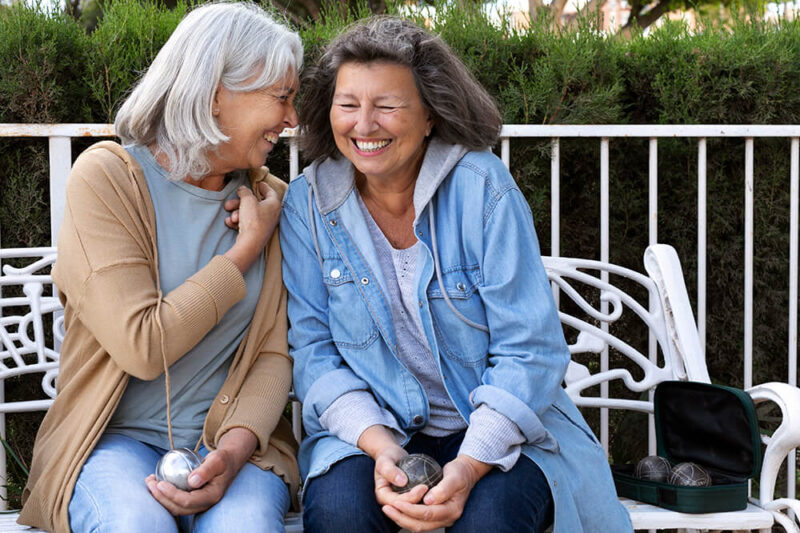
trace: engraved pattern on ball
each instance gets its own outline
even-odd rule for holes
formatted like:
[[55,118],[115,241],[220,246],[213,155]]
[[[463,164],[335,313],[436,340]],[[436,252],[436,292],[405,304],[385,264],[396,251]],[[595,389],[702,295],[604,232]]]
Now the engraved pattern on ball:
[[671,466],[668,460],[660,456],[652,455],[641,459],[636,466],[634,473],[635,477],[644,480],[660,482],[667,482],[671,473]]
[[202,458],[192,450],[187,448],[177,448],[169,451],[162,456],[157,465],[155,473],[157,480],[169,482],[181,490],[188,491],[194,490],[188,484],[188,475],[201,464]]
[[712,486],[711,477],[709,473],[706,469],[695,463],[690,462],[678,463],[673,467],[671,475],[669,479],[669,483],[674,485],[696,487],[703,487]]
[[392,490],[398,493],[404,493],[409,491],[418,485],[425,484],[430,488],[440,482],[443,476],[441,466],[431,457],[425,454],[411,454],[404,457],[397,462],[397,466],[407,475],[408,482],[405,486],[399,487],[392,484],[391,486]]

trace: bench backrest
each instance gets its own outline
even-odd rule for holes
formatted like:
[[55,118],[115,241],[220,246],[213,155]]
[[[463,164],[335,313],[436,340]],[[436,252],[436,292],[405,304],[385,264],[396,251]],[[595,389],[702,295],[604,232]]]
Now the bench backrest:
[[[645,266],[650,276],[614,265],[590,260],[550,257],[543,258],[559,304],[561,320],[573,357],[565,382],[566,390],[579,406],[618,408],[652,412],[652,404],[644,393],[663,381],[674,379],[709,380],[677,258],[671,247],[658,245],[649,247],[645,257]],[[56,248],[0,249],[0,381],[26,374],[44,373],[40,384],[45,399],[6,401],[0,396],[0,414],[4,413],[47,409],[54,399],[60,345],[63,338],[63,312],[50,276],[50,269],[56,258]]]

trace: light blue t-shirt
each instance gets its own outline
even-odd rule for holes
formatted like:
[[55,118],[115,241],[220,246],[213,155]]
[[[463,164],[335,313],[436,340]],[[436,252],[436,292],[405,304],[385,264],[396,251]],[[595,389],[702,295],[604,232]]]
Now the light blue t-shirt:
[[[185,182],[172,182],[167,179],[167,172],[157,163],[147,146],[136,145],[124,147],[142,167],[155,209],[159,272],[162,294],[166,294],[183,283],[216,256],[225,252],[233,246],[237,233],[226,226],[223,221],[228,214],[223,205],[227,199],[236,197],[237,187],[248,184],[246,176],[233,177],[221,191],[209,191]],[[244,277],[247,291],[246,297],[229,309],[217,325],[187,353],[170,367],[171,411],[174,443],[176,447],[194,447],[201,437],[206,414],[224,381],[235,351],[243,338],[252,318],[262,285],[265,261],[263,252]],[[106,431],[126,435],[146,443],[168,449],[165,378],[163,374],[153,381],[144,381],[132,377]]]

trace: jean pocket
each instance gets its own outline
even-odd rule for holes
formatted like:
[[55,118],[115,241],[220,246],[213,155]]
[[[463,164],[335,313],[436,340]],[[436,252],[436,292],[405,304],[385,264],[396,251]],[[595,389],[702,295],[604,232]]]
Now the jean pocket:
[[485,332],[467,324],[454,312],[451,306],[468,320],[481,325],[486,325],[485,309],[478,290],[482,280],[479,267],[475,266],[458,266],[442,271],[442,285],[449,301],[444,298],[442,288],[435,278],[428,287],[427,295],[430,306],[437,343],[441,354],[465,366],[476,367],[485,364],[488,356],[488,336]]
[[379,334],[377,327],[350,272],[341,259],[325,259],[323,266],[323,281],[327,287],[329,311],[328,315],[329,327],[332,339],[338,347],[349,349],[364,349],[370,345],[378,338]]
[[[569,414],[567,409],[563,408],[556,403],[555,402],[552,406],[555,411],[559,414],[569,423],[575,427],[589,439],[592,444],[598,447],[602,446],[600,442],[582,418],[582,416],[579,421],[576,417]],[[581,417],[578,412],[578,417]]]

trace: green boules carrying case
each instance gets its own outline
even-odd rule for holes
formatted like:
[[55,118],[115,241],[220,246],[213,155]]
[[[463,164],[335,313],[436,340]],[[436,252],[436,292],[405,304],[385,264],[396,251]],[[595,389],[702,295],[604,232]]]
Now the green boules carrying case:
[[755,406],[749,395],[741,389],[695,382],[668,381],[657,385],[654,398],[654,408],[658,455],[667,459],[673,467],[681,462],[693,462],[705,468],[711,476],[711,486],[703,487],[673,485],[669,483],[639,479],[634,475],[635,465],[624,465],[612,467],[618,495],[680,512],[693,513],[706,513],[741,510],[747,507],[748,480],[759,475],[761,464],[761,443]]

